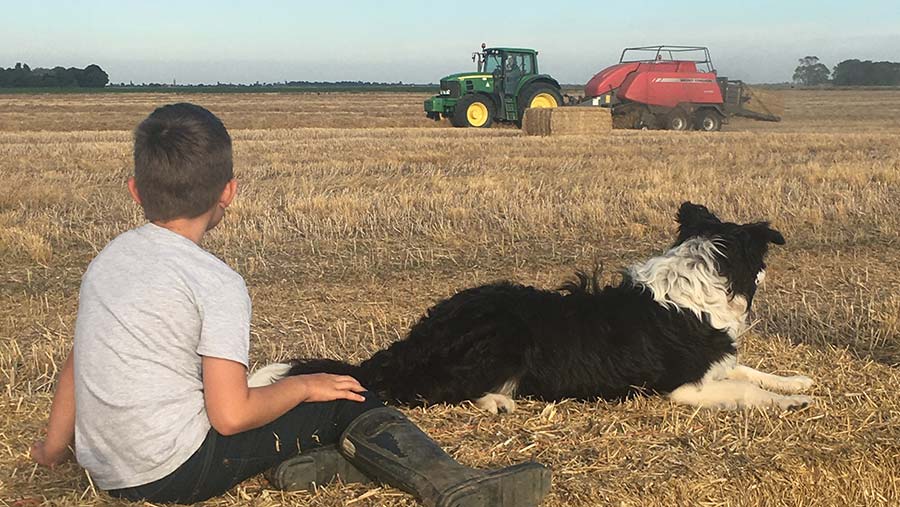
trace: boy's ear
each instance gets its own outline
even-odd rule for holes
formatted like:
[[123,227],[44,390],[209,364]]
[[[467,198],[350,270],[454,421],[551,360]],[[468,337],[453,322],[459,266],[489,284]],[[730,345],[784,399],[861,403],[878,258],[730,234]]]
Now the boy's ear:
[[223,190],[219,200],[219,205],[223,208],[227,208],[231,203],[235,197],[237,192],[237,185],[236,180],[233,178],[227,182]]
[[128,179],[127,185],[129,192],[135,203],[142,205],[139,193],[136,184],[135,179],[133,176]]

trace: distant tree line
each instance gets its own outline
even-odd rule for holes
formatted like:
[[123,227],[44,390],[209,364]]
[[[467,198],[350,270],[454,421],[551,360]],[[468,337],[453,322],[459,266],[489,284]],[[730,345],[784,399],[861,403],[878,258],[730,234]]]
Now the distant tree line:
[[311,81],[286,81],[281,85],[291,87],[302,87],[307,86],[314,87],[333,86],[345,88],[350,87],[388,86],[404,86],[403,81],[391,82],[381,82],[359,81],[339,81],[333,82]]
[[300,81],[264,82],[256,82],[251,84],[241,83],[229,83],[217,82],[213,84],[185,84],[150,82],[132,83],[111,83],[110,86],[123,88],[138,87],[184,87],[189,88],[222,87],[253,88],[253,87],[274,88],[311,88],[320,89],[335,88],[339,89],[381,87],[408,87],[413,88],[431,85],[403,83],[402,81],[392,82],[350,81]]
[[798,84],[809,86],[816,86],[829,84],[837,86],[900,86],[900,63],[884,61],[874,62],[869,60],[863,61],[856,59],[845,60],[839,63],[831,70],[815,56],[807,56],[800,59],[793,76],[793,81]]
[[832,72],[832,84],[837,85],[900,85],[900,63],[883,61],[876,62],[853,59],[843,61],[836,66]]
[[21,87],[36,88],[44,87],[63,88],[81,87],[88,88],[100,88],[106,86],[109,81],[108,74],[97,65],[92,64],[82,69],[73,67],[65,68],[59,66],[51,69],[43,68],[31,68],[26,64],[18,63],[13,67],[6,69],[0,67],[0,88],[17,88]]

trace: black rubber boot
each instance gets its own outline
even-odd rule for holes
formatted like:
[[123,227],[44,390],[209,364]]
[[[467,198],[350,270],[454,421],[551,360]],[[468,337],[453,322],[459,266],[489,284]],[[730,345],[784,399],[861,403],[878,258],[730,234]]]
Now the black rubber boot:
[[311,490],[326,485],[338,478],[344,483],[368,483],[373,482],[354,466],[337,450],[336,446],[332,445],[312,449],[285,461],[264,474],[273,487],[284,491]]
[[447,454],[429,437],[397,410],[388,406],[367,411],[352,422],[341,437],[341,449],[349,461],[371,478],[398,488],[414,495],[427,507],[524,507],[537,506],[549,490],[551,482],[550,470],[538,463],[524,463],[497,470],[477,470],[460,464]]

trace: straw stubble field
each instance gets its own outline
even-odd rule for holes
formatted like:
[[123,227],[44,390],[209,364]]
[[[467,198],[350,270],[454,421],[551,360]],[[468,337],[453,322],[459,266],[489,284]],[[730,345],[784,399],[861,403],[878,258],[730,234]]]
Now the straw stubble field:
[[[294,356],[322,356],[357,361],[402,335],[427,306],[463,287],[503,278],[551,288],[598,262],[606,266],[605,281],[618,282],[617,270],[665,249],[673,239],[673,213],[683,200],[705,203],[725,218],[741,221],[770,219],[789,241],[771,253],[767,283],[755,303],[755,327],[743,338],[742,361],[767,371],[814,376],[816,405],[801,411],[750,410],[735,412],[696,411],[655,397],[617,403],[524,401],[515,415],[491,416],[468,406],[440,406],[406,411],[463,463],[486,468],[534,458],[553,467],[554,483],[548,506],[795,505],[896,505],[900,498],[900,253],[900,92],[787,92],[787,119],[779,124],[736,122],[717,134],[615,131],[604,136],[528,137],[514,129],[458,130],[422,119],[419,95],[379,94],[0,96],[0,465],[0,505],[119,505],[92,487],[86,474],[72,463],[51,471],[33,466],[26,451],[45,423],[56,371],[71,344],[80,276],[91,258],[115,235],[141,222],[123,187],[130,170],[130,129],[157,104],[191,100],[218,112],[232,132],[241,193],[222,226],[209,237],[207,246],[245,276],[254,302],[252,358],[258,364]],[[275,492],[255,478],[206,505],[413,505],[411,498],[390,488],[330,486],[315,494]]]

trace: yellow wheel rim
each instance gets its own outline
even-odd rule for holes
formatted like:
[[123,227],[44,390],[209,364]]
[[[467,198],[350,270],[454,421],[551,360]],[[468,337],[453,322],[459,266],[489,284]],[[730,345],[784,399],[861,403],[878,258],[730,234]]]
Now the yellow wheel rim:
[[488,122],[488,109],[486,105],[480,102],[474,102],[468,106],[466,113],[469,124],[475,127],[482,127]]
[[539,93],[532,98],[531,102],[529,107],[534,108],[551,108],[558,107],[558,103],[556,99],[552,94],[548,93]]

